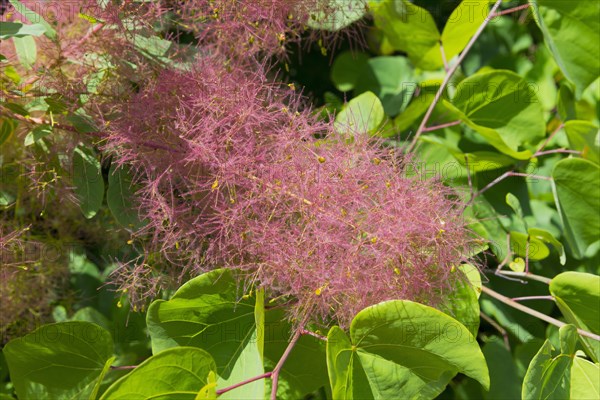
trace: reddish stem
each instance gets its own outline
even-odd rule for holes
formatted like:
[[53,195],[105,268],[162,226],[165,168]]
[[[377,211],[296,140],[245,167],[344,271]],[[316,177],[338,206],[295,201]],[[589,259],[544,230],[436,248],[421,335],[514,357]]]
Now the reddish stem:
[[299,328],[294,334],[284,353],[275,367],[271,373],[272,385],[271,397],[269,398],[272,400],[276,400],[277,394],[279,374],[284,364],[292,350],[295,345],[299,339],[302,333],[303,328]]
[[534,157],[542,151],[547,145],[554,136],[564,127],[564,123],[561,123],[548,137],[536,152],[534,155]]
[[[560,328],[561,327],[568,324],[561,321],[555,319],[535,310],[518,303],[503,295],[495,291],[484,286],[482,286],[482,291],[486,294],[518,310],[540,319],[551,324],[556,326]],[[600,341],[600,335],[595,334],[578,328],[577,331],[581,336],[584,336],[595,340]]]
[[458,120],[459,121],[454,121],[438,125],[430,126],[432,127],[427,127],[423,128],[422,132],[428,132],[437,130],[441,129],[458,125],[462,123],[462,121]]
[[312,336],[319,339],[323,341],[327,341],[327,337],[323,336],[309,330],[303,329],[301,329],[301,334],[306,335]]
[[110,369],[113,370],[131,370],[137,368],[137,365],[132,365],[130,366],[111,366]]
[[272,372],[268,372],[248,379],[240,382],[233,385],[216,391],[216,395],[220,395],[229,391],[233,390],[237,388],[253,382],[261,379],[270,378],[272,374]]
[[529,4],[526,4],[522,5],[511,8],[498,12],[497,12],[492,16],[495,17],[496,17],[509,14],[523,10],[529,8]]
[[455,63],[448,71],[434,98],[425,115],[410,144],[406,150],[408,154],[413,151],[421,134],[425,128],[428,121],[431,116],[436,105],[441,98],[448,83],[476,41],[490,21],[502,2],[502,0],[497,0],[488,15],[467,44]]
[[557,149],[545,151],[536,152],[533,157],[539,157],[544,155],[560,153],[565,154],[575,154],[579,155],[583,153],[580,151],[575,150],[571,150],[560,148],[562,149]]

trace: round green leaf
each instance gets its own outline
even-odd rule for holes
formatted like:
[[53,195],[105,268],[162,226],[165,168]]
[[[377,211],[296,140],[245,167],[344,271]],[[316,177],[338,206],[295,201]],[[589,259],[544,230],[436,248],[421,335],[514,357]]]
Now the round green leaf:
[[449,61],[463,50],[469,41],[484,21],[488,13],[490,0],[464,0],[457,6],[449,17],[443,30],[441,37],[441,41],[443,45],[446,58]]
[[574,120],[570,120],[565,123],[564,128],[568,138],[571,148],[582,152],[582,157],[583,157],[596,164],[600,164],[600,129],[594,124],[588,121]]
[[35,40],[32,36],[15,37],[16,36],[12,38],[17,56],[22,66],[26,69],[31,69],[36,61],[37,57],[37,46]]
[[[567,321],[582,329],[590,331],[600,335],[600,290],[600,277],[596,275],[572,271],[569,271],[558,275],[552,279],[549,288],[551,293],[555,298],[557,304]],[[590,338],[581,337],[582,342],[587,353],[597,362],[600,358],[600,343]]]
[[9,368],[11,378],[19,399],[85,399],[91,395],[97,382],[113,355],[113,343],[110,333],[95,324],[79,321],[72,321],[46,325],[23,337],[12,340],[3,349]]
[[491,383],[489,392],[485,392],[483,395],[484,400],[509,399],[518,399],[520,395],[521,383],[517,371],[516,365],[512,355],[501,338],[493,336],[490,341],[485,344],[482,350],[488,365],[490,372]]
[[530,0],[535,19],[543,34],[546,45],[550,50],[555,60],[567,78],[575,84],[578,97],[597,78],[600,67],[600,3],[594,0],[588,1],[539,0]]
[[[475,338],[479,329],[480,317],[480,310],[478,301],[478,297],[481,289],[473,286],[466,274],[464,270],[470,271],[472,276],[476,274],[479,279],[479,286],[481,283],[479,273],[475,267],[465,264],[454,273],[464,274],[463,279],[456,284],[456,286],[451,293],[449,293],[443,305],[439,307],[440,310],[454,318],[465,326]],[[469,267],[475,270],[468,270]]]
[[194,400],[199,392],[208,384],[209,373],[216,371],[216,365],[210,354],[203,350],[193,347],[179,347],[164,351],[149,358],[128,374],[111,385],[103,395],[100,400],[138,400],[155,399],[187,399]]
[[350,51],[347,51],[340,54],[336,57],[331,70],[331,80],[337,89],[344,92],[352,90],[355,86],[360,77],[361,73],[366,66],[366,64],[369,59],[368,55],[364,53],[358,53]]
[[325,0],[317,3],[317,9],[311,13],[310,17],[307,22],[307,26],[313,29],[325,30],[334,32],[342,29],[361,19],[366,13],[367,9],[365,0]]
[[502,70],[494,71],[476,74],[462,81],[458,86],[451,105],[445,102],[451,110],[453,104],[460,112],[458,117],[480,134],[492,145],[504,153],[519,159],[525,159],[531,157],[531,151],[521,149],[524,145],[536,143],[545,136],[545,121],[542,107],[536,95],[534,88],[514,72]]
[[571,383],[570,398],[572,399],[591,400],[600,399],[600,365],[579,357],[575,357],[571,371]]
[[393,1],[370,0],[369,4],[374,18],[376,27],[382,31],[394,50],[406,52],[408,56],[415,66],[429,70],[435,70],[443,66],[443,62],[439,45],[441,37],[432,15],[425,9],[413,4],[407,0]]
[[381,101],[374,93],[368,91],[352,99],[336,117],[335,122],[335,126],[338,131],[342,133],[365,132],[376,133],[383,123],[385,118],[384,110]]
[[369,59],[365,66],[359,79],[355,85],[355,93],[362,93],[368,91],[374,92],[381,101],[386,115],[393,117],[406,107],[417,87],[413,74],[413,68],[407,58],[402,56],[385,56],[383,57],[376,57]]
[[486,363],[478,344],[467,328],[451,317],[433,308],[409,301],[387,301],[364,309],[351,321],[350,340],[341,329],[335,327],[330,330],[327,345],[327,357],[333,394],[335,399],[392,398],[433,398],[442,392],[451,379],[460,372],[479,381],[485,388],[489,387],[489,377]]
[[[516,255],[523,257],[527,257],[531,260],[537,261],[538,260],[542,260],[548,257],[550,253],[549,249],[544,242],[536,237],[519,232],[511,231],[510,234],[510,239],[511,251]],[[529,247],[526,243],[529,236]]]
[[555,166],[552,173],[556,202],[564,229],[565,236],[575,256],[580,259],[585,256],[588,247],[600,240],[600,198],[600,167],[592,162],[582,159],[572,158],[559,161]]
[[80,206],[83,214],[88,219],[94,217],[102,204],[104,193],[104,182],[101,171],[101,166],[92,149],[80,146],[74,150],[73,157],[73,181],[75,194],[80,202]]
[[148,309],[147,318],[148,331],[152,341],[152,352],[156,354],[166,349],[178,346],[191,346],[205,349],[214,357],[218,370],[218,375],[223,379],[229,379],[236,363],[250,342],[256,348],[256,324],[254,312],[255,300],[251,299],[240,300],[239,286],[230,270],[218,269],[194,278],[179,288],[169,301],[155,300]]

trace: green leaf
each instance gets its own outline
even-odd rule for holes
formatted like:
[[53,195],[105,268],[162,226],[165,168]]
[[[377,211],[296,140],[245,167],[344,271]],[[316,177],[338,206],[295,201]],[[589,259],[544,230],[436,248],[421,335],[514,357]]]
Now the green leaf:
[[484,21],[488,13],[490,0],[463,0],[454,10],[448,19],[441,35],[441,40],[446,58],[449,61],[463,50],[469,41]]
[[[556,303],[568,322],[581,329],[600,334],[600,277],[596,275],[585,273],[570,271],[559,274],[550,281],[550,293],[554,296]],[[600,358],[600,343],[589,338],[581,337],[582,342],[586,351],[596,363]]]
[[16,0],[9,0],[10,2],[20,14],[24,16],[29,22],[41,25],[44,29],[44,34],[50,39],[56,39],[56,32],[53,28],[42,16],[28,8],[20,1]]
[[512,208],[515,213],[519,218],[519,219],[523,220],[524,216],[522,208],[519,200],[516,196],[511,193],[507,193],[506,196],[506,203]]
[[481,305],[481,310],[486,314],[496,319],[499,324],[521,341],[524,342],[534,339],[535,326],[528,325],[519,320],[517,316],[513,314],[512,310],[503,304],[483,297],[480,301]]
[[376,133],[383,123],[385,118],[384,110],[381,102],[377,96],[371,92],[366,92],[352,99],[336,117],[334,125],[337,130],[342,133],[363,132]]
[[0,126],[0,145],[2,145],[11,135],[14,131],[18,123],[14,120],[9,118],[8,119],[4,119],[2,120],[2,124]]
[[537,228],[529,228],[528,232],[531,238],[537,239],[545,242],[551,244],[555,248],[559,255],[561,265],[565,265],[566,261],[566,254],[563,245],[549,232],[545,230]]
[[600,398],[600,365],[589,361],[579,357],[575,357],[571,371],[571,385],[570,398],[580,400],[595,400]]
[[575,84],[577,97],[580,97],[583,92],[593,81],[597,79],[600,68],[600,10],[598,1],[575,1],[553,0],[530,0],[534,17],[544,36],[544,40],[552,55],[566,77]]
[[79,114],[71,114],[66,117],[67,121],[73,125],[77,132],[86,134],[87,133],[91,133],[98,132],[98,128],[97,128],[92,120],[86,116]]
[[43,138],[51,134],[52,134],[52,127],[49,125],[43,124],[45,125],[40,125],[35,127],[32,131],[28,133],[24,140],[24,146],[28,146],[32,145]]
[[363,18],[367,11],[365,0],[326,0],[317,4],[316,10],[312,11],[306,25],[312,29],[325,30],[334,32],[342,29]]
[[108,177],[107,200],[107,204],[116,220],[124,227],[136,230],[144,226],[144,222],[140,220],[137,209],[135,207],[136,201],[132,184],[132,179],[128,171],[123,166],[117,167],[113,164],[110,169]]
[[554,348],[549,340],[547,340],[531,362],[523,382],[522,391],[522,400],[561,399],[568,399],[569,397],[571,382],[571,367],[573,363],[573,358],[575,346],[577,339],[577,332],[575,327],[571,325],[565,325],[559,329],[561,345],[561,350],[560,354],[554,355]]
[[[464,325],[475,338],[479,329],[480,317],[480,310],[478,300],[478,291],[471,284],[466,274],[459,270],[454,272],[465,276],[457,283],[451,293],[449,293],[443,305],[439,307],[440,310],[449,315]],[[469,268],[464,265],[463,268]]]
[[[549,249],[543,241],[530,235],[519,232],[511,231],[510,236],[511,251],[516,255],[522,257],[527,257],[531,260],[535,261],[542,260],[548,257],[550,253]],[[528,237],[529,239],[529,245],[528,242]]]
[[46,29],[43,25],[39,24],[34,24],[26,25],[21,23],[15,22],[8,22],[0,21],[0,40],[5,40],[14,37],[21,38],[27,36],[39,36],[45,33]]
[[25,36],[23,37],[13,37],[13,40],[17,56],[22,66],[27,69],[31,69],[37,58],[37,47],[34,38],[30,36]]
[[499,400],[510,399],[518,399],[520,396],[520,380],[517,374],[517,369],[511,353],[506,347],[502,339],[493,336],[491,341],[485,344],[482,350],[490,372],[490,391],[484,392],[483,396],[485,400],[490,400],[495,399]]
[[502,152],[516,159],[529,159],[533,153],[529,150],[520,150],[524,145],[536,143],[545,136],[545,123],[543,111],[540,103],[529,84],[518,75],[510,71],[496,70],[495,71],[479,73],[463,80],[457,87],[456,92],[451,104],[446,101],[442,103],[452,111],[457,112],[457,117],[461,119],[470,127],[476,131],[492,145]]
[[256,345],[256,329],[254,313],[254,299],[240,299],[238,284],[231,270],[218,269],[199,276],[189,281],[179,288],[169,301],[155,300],[149,308],[147,315],[147,324],[152,343],[153,354],[178,346],[190,346],[203,348],[214,357],[220,378],[226,380],[231,376],[237,361],[243,353],[249,343]]
[[[243,381],[252,377],[262,375],[264,372],[263,360],[264,344],[264,334],[265,330],[264,319],[265,312],[264,307],[264,290],[257,291],[255,310],[254,308],[255,326],[250,338],[245,344],[245,346],[239,355],[236,360],[231,360],[234,364],[228,379],[219,379],[217,384],[221,387],[228,387]],[[219,399],[260,399],[264,398],[265,390],[265,380],[261,379],[232,390],[220,395]]]
[[102,204],[104,193],[104,183],[101,171],[100,163],[91,149],[79,145],[74,151],[73,156],[73,176],[74,192],[80,202],[80,207],[85,218],[92,218],[97,212]]
[[335,59],[331,69],[331,79],[335,87],[339,90],[343,92],[349,91],[353,89],[361,76],[361,74],[366,65],[369,58],[367,54],[360,52],[347,51],[338,55]]
[[166,56],[169,50],[173,44],[173,42],[161,38],[157,36],[146,37],[140,34],[135,34],[132,38],[133,43],[136,48],[146,55],[152,57],[156,57],[161,58]]
[[210,371],[207,379],[208,383],[202,388],[196,396],[194,400],[217,400],[216,386],[217,388],[216,375],[213,371]]
[[80,399],[90,397],[96,384],[113,354],[113,342],[109,332],[94,324],[86,322],[74,321],[45,325],[23,337],[12,340],[4,347],[3,351],[9,366],[10,375],[19,399]]
[[575,96],[570,86],[567,81],[563,81],[558,92],[557,109],[560,119],[564,122],[571,120],[577,119],[575,99]]
[[[326,349],[323,341],[308,335],[302,335],[292,350],[284,365],[280,375],[280,382],[277,394],[278,398],[289,399],[300,399],[324,386],[328,386],[326,358]],[[265,340],[264,355],[266,369],[273,369],[284,353],[293,334],[293,327],[287,320],[284,310],[276,308],[267,311],[265,317]]]
[[477,380],[487,389],[490,383],[486,362],[477,343],[466,327],[444,313],[424,305],[408,301],[388,301],[362,310],[351,323],[349,340],[341,329],[335,327],[330,330],[328,337],[327,359],[334,399],[396,398],[433,398],[442,392],[451,379],[460,372]]
[[481,275],[478,268],[477,268],[471,264],[461,264],[458,269],[462,271],[465,275],[469,281],[473,290],[475,291],[477,298],[479,298],[481,291],[482,284]]
[[552,174],[554,185],[554,190],[556,203],[564,229],[565,236],[575,257],[579,259],[584,257],[588,248],[599,240],[600,236],[600,196],[600,167],[587,160],[571,158],[559,161],[554,167]]
[[391,135],[395,135],[395,131],[403,132],[407,130],[418,120],[424,115],[434,98],[434,95],[421,95],[410,102],[407,108],[398,115],[393,121],[395,130],[391,131]]
[[379,1],[371,0],[369,4],[373,15],[376,27],[382,31],[394,50],[406,52],[408,56],[415,66],[428,70],[435,70],[443,66],[439,44],[441,37],[434,20],[430,13],[423,8],[417,6],[406,0],[392,1]]
[[386,115],[393,117],[406,107],[418,85],[414,82],[413,69],[406,57],[400,56],[387,56],[385,57],[376,57],[369,59],[367,63],[363,68],[360,78],[355,85],[355,94],[370,91],[377,95],[381,101]]
[[597,125],[587,121],[571,120],[565,123],[564,128],[568,138],[571,148],[582,152],[582,157],[596,164],[600,164],[600,131]]
[[29,116],[29,111],[19,104],[15,103],[3,103],[3,106],[7,108],[15,113],[20,115],[23,116]]
[[186,399],[195,400],[199,390],[209,383],[208,378],[209,374],[216,371],[216,365],[210,354],[203,350],[193,347],[179,347],[166,350],[151,357],[145,361],[128,374],[111,385],[102,396],[102,400],[121,400],[172,399]]
[[106,362],[93,388],[92,392],[89,397],[89,400],[96,400],[100,391],[103,381],[106,375],[110,370],[113,363],[116,359],[116,356],[114,356],[109,359]]

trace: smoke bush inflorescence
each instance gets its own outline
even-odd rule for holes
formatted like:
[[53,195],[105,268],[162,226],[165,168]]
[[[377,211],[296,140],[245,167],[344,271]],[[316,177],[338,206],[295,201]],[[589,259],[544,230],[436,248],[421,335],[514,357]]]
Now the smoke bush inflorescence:
[[121,162],[136,166],[143,183],[141,191],[143,217],[150,221],[145,230],[154,234],[154,243],[170,260],[185,268],[177,270],[197,273],[222,265],[252,274],[252,281],[276,295],[290,296],[293,300],[293,316],[298,317],[310,313],[315,318],[326,319],[332,316],[344,325],[362,308],[381,301],[400,298],[432,303],[440,302],[453,285],[452,268],[463,261],[470,238],[461,216],[462,210],[452,192],[435,179],[420,180],[406,174],[407,156],[388,148],[364,133],[343,135],[335,132],[331,123],[317,121],[310,109],[302,109],[302,97],[286,86],[270,83],[263,69],[236,63],[217,55],[201,57],[191,71],[163,73],[153,85],[140,92],[126,108],[119,120],[111,124],[110,145],[121,155]]

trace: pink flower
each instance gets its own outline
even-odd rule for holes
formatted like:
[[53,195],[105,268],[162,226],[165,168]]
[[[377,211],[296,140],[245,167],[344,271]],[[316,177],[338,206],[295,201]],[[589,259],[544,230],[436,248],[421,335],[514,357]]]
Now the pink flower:
[[451,270],[466,259],[466,250],[472,238],[462,218],[462,209],[454,193],[437,180],[407,176],[410,158],[397,151],[384,148],[380,142],[361,132],[346,136],[334,133],[332,123],[318,122],[308,109],[302,109],[302,98],[289,88],[268,82],[264,69],[254,63],[255,71],[249,73],[248,64],[240,64],[213,54],[200,59],[191,71],[162,73],[155,84],[144,89],[126,106],[120,119],[111,124],[109,147],[119,155],[121,162],[132,164],[138,170],[142,216],[151,222],[142,232],[153,234],[153,250],[162,253],[177,278],[223,266],[245,271],[257,286],[265,287],[272,296],[287,296],[293,300],[292,317],[303,317],[308,313],[316,320],[334,320],[345,326],[361,308],[389,299],[407,299],[434,304],[440,303],[456,281]]

